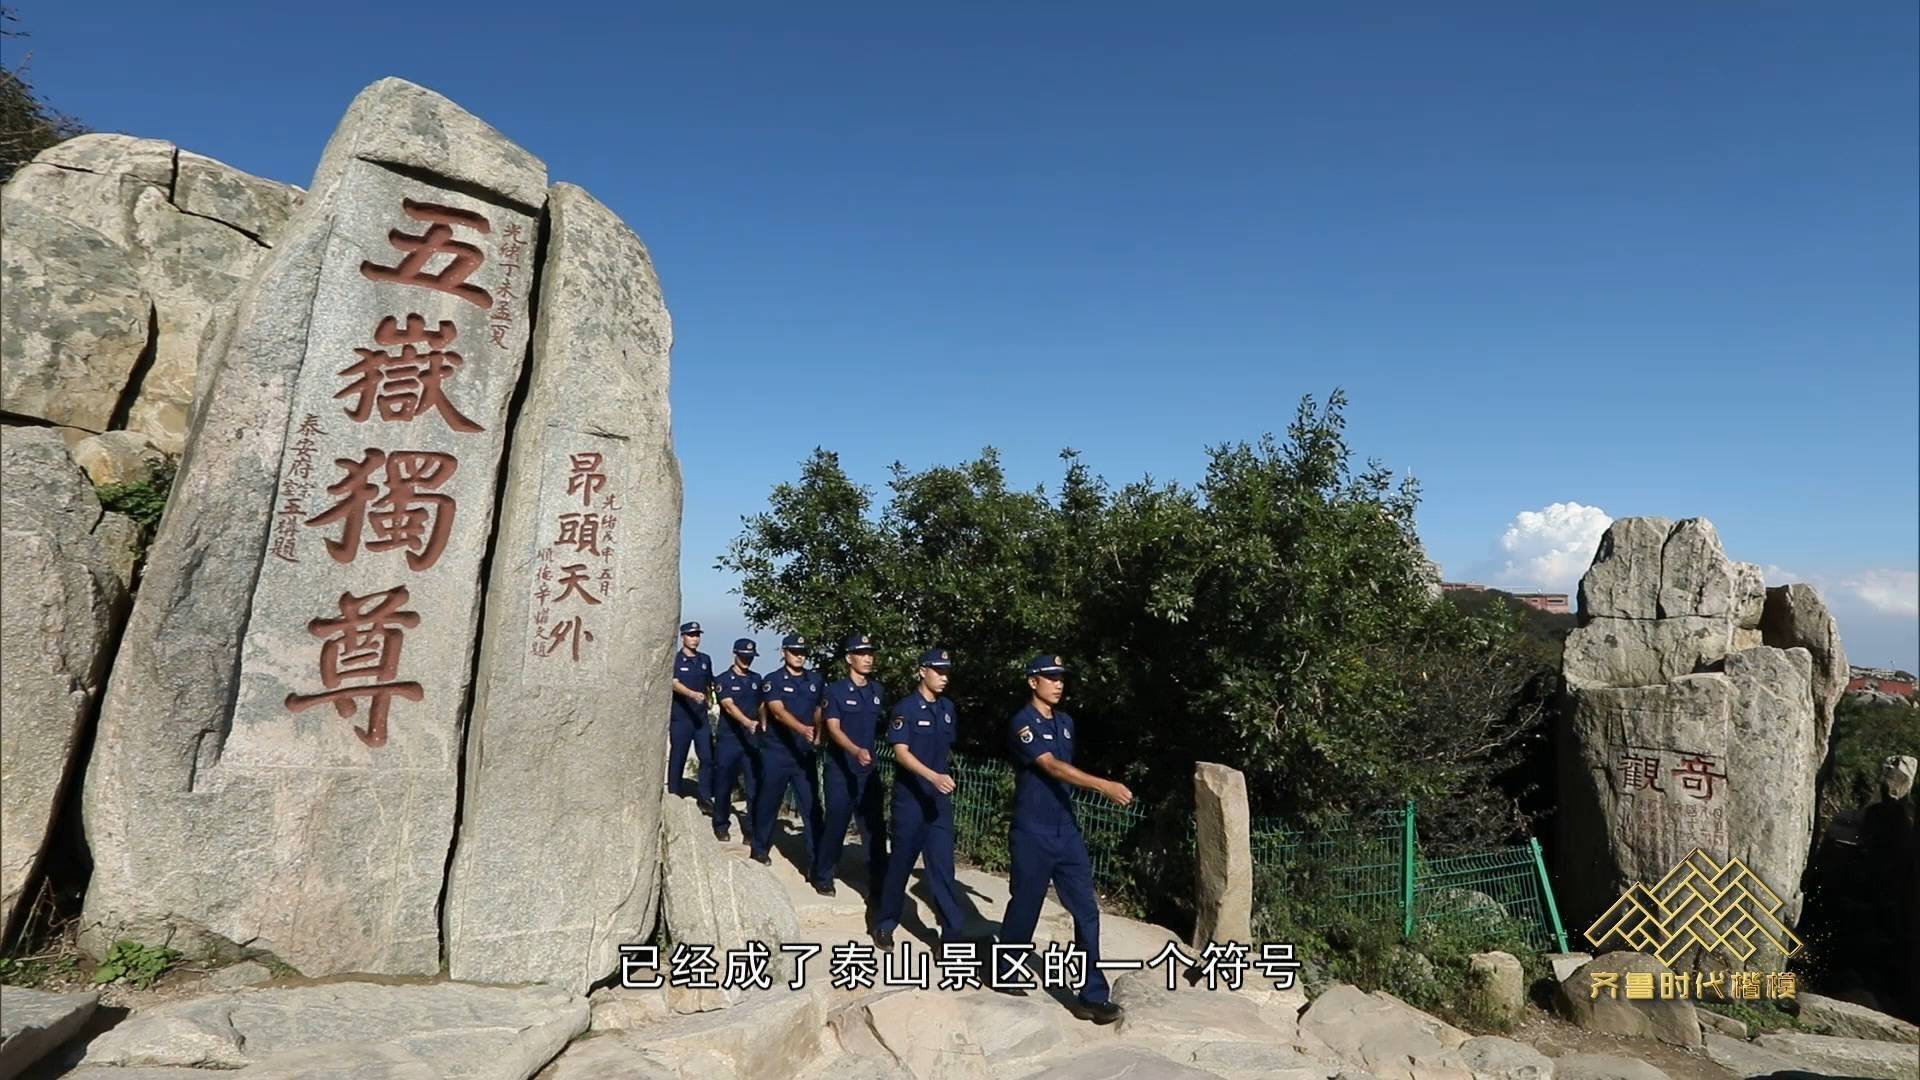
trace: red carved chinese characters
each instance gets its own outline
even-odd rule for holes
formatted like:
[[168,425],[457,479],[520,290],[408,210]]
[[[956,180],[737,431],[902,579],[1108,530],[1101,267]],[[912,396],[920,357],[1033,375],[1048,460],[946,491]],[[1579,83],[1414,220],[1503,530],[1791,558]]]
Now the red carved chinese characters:
[[[327,549],[336,562],[351,563],[357,555],[366,531],[371,530],[373,538],[363,541],[367,551],[406,550],[408,567],[419,572],[433,567],[446,547],[457,508],[454,498],[433,492],[446,483],[458,470],[458,461],[450,454],[426,451],[384,451],[368,447],[362,460],[339,459],[334,463],[346,471],[342,478],[326,490],[341,501],[306,522],[311,526],[342,522],[341,537],[327,540]],[[384,486],[373,479],[376,473],[383,474]]]
[[380,747],[387,741],[389,713],[393,697],[418,702],[425,696],[419,683],[397,680],[405,630],[419,626],[419,614],[401,609],[410,600],[407,588],[401,586],[365,596],[341,593],[338,618],[312,620],[308,625],[311,634],[324,639],[319,666],[323,693],[307,695],[288,694],[285,707],[296,714],[323,703],[331,703],[340,717],[349,719],[357,713],[357,698],[368,698],[367,726],[353,731],[368,747]]
[[1713,771],[1715,763],[1711,755],[1689,754],[1683,757],[1679,768],[1671,771],[1671,775],[1681,778],[1681,786],[1693,799],[1705,801],[1713,799],[1715,782],[1728,780],[1726,773]]
[[[423,410],[437,411],[453,431],[471,434],[484,429],[458,411],[446,397],[443,383],[463,362],[461,355],[444,349],[456,339],[458,331],[452,322],[442,320],[437,330],[428,330],[421,315],[409,314],[404,328],[391,316],[384,318],[375,331],[375,341],[382,346],[401,345],[398,355],[379,349],[355,349],[361,360],[338,373],[356,380],[334,396],[338,399],[356,397],[355,404],[344,412],[357,422],[366,422],[377,409],[381,420],[410,422]],[[429,351],[421,352],[415,347],[419,342],[428,345]]]
[[[403,210],[410,217],[429,224],[425,233],[416,236],[397,229],[389,231],[389,244],[406,254],[394,267],[379,266],[370,260],[362,262],[361,273],[370,280],[422,286],[444,292],[477,305],[484,310],[492,307],[492,295],[481,287],[467,283],[467,278],[485,262],[485,254],[476,246],[453,239],[456,224],[486,236],[491,230],[490,222],[478,213],[404,199]],[[443,254],[450,257],[450,262],[438,272],[428,272],[426,267],[435,257]]]
[[[555,618],[550,606],[570,604],[581,609],[600,606],[612,590],[613,577],[611,564],[613,532],[616,520],[613,495],[601,495],[608,482],[603,454],[591,451],[568,453],[565,494],[567,501],[577,500],[581,510],[560,513],[555,521],[557,536],[537,553],[538,566],[535,572],[532,650],[535,656],[551,656],[565,647],[574,662],[580,661],[584,644],[596,640],[580,614]],[[597,556],[601,561],[597,567],[585,562],[560,563],[556,582],[555,569],[559,553]],[[597,498],[601,509],[595,510]]]

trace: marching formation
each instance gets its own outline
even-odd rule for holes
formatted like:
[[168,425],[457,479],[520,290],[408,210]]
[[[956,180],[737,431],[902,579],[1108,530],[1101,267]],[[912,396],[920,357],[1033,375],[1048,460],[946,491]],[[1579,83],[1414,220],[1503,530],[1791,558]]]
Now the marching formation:
[[[753,860],[767,865],[782,802],[790,793],[800,816],[805,870],[816,892],[831,897],[849,825],[856,825],[865,850],[868,913],[875,945],[891,950],[904,906],[908,880],[917,862],[945,942],[957,939],[967,923],[955,879],[955,829],[950,755],[960,723],[946,692],[952,663],[947,649],[929,649],[919,659],[917,686],[890,704],[873,672],[875,647],[865,634],[852,634],[841,644],[846,676],[830,684],[808,665],[808,643],[798,634],[782,638],[780,664],[764,675],[754,672],[758,645],[748,637],[734,641],[732,663],[718,675],[701,647],[702,627],[693,621],[681,626],[681,649],[675,654],[668,792],[679,796],[690,749],[699,764],[694,796],[711,815],[716,840],[729,841],[735,783],[745,787],[746,837]],[[1074,1000],[1077,1014],[1101,1024],[1120,1019],[1099,964],[1099,916],[1088,849],[1073,812],[1070,788],[1090,789],[1123,806],[1134,800],[1126,786],[1074,767],[1075,720],[1059,708],[1069,670],[1058,655],[1041,654],[1027,665],[1030,702],[1008,720],[1007,741],[1017,772],[1009,835],[1011,896],[998,933],[1003,954],[1029,950],[1049,883],[1074,921],[1075,945],[1086,954],[1086,976]],[[875,777],[882,739],[892,751],[894,767],[890,793]],[[717,718],[709,725],[709,700],[718,701]]]

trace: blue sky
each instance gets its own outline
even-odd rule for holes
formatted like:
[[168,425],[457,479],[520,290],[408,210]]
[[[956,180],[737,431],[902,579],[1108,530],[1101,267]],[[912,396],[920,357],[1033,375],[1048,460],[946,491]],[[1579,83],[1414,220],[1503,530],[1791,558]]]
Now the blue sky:
[[998,446],[1021,484],[1055,480],[1060,447],[1075,446],[1109,480],[1196,478],[1206,444],[1282,430],[1299,395],[1347,388],[1352,446],[1421,479],[1423,540],[1451,578],[1570,589],[1609,516],[1708,516],[1735,557],[1823,586],[1854,661],[1920,667],[1920,431],[1917,12],[1911,2],[1522,4],[960,5],[512,6],[479,0],[443,10],[335,2],[323,16],[267,6],[19,0],[36,85],[94,128],[166,138],[249,171],[304,185],[346,103],[366,83],[394,74],[445,92],[621,212],[651,246],[677,326],[672,398],[688,497],[684,526],[686,607],[719,644],[745,629],[714,556],[816,444],[838,450],[854,475],[878,486],[890,461],[925,467]]

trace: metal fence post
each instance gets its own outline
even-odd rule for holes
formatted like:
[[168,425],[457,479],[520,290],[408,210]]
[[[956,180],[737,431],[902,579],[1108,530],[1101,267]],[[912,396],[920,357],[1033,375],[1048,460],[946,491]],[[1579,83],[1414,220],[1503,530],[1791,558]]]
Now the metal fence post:
[[1415,926],[1415,855],[1416,835],[1415,802],[1409,799],[1405,805],[1403,820],[1403,841],[1401,883],[1401,897],[1403,913],[1403,937],[1408,940],[1413,939]]
[[1544,861],[1543,852],[1537,837],[1530,837],[1529,842],[1540,887],[1550,921],[1550,929],[1558,951],[1562,953],[1569,951],[1566,937],[1557,908],[1557,904]]

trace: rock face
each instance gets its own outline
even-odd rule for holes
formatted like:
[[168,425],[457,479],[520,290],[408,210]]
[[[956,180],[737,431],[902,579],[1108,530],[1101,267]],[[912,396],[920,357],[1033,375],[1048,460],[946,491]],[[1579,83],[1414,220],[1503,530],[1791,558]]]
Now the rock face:
[[639,780],[663,770],[671,663],[678,612],[680,478],[670,439],[667,391],[671,327],[647,250],[617,217],[580,188],[559,184],[549,195],[550,224],[526,402],[516,420],[468,742],[461,825],[448,887],[446,931],[450,971],[455,979],[500,982],[542,981],[580,991],[616,970],[620,943],[643,941],[654,926],[658,893],[662,788]]
[[1478,981],[1474,991],[1485,1013],[1509,1024],[1517,1022],[1524,1014],[1526,1001],[1526,987],[1524,969],[1519,959],[1508,953],[1495,951],[1473,955],[1470,959],[1470,971]]
[[1250,831],[1250,814],[1245,778],[1241,772],[1223,765],[1197,762],[1194,775],[1196,844],[1196,908],[1195,947],[1203,947],[1207,942],[1252,941],[1253,870]]
[[111,431],[98,435],[88,436],[72,448],[73,456],[95,486],[130,484],[148,481],[166,460],[166,456],[145,436],[131,431]]
[[[1344,1060],[1383,1080],[1423,1080],[1430,1077],[1452,1076],[1467,1080],[1469,1069],[1450,1051],[1465,1044],[1466,1035],[1395,1000],[1365,993],[1350,985],[1338,984],[1317,997],[1300,1018],[1300,1031],[1318,1039]],[[1415,1017],[1432,1021],[1424,1026]]]
[[[439,902],[452,838],[464,716],[507,409],[527,352],[529,271],[508,266],[505,244],[534,237],[547,186],[544,165],[453,103],[411,83],[384,79],[357,97],[324,153],[311,189],[241,302],[181,466],[112,675],[84,788],[84,821],[95,864],[83,915],[83,945],[97,949],[115,936],[169,941],[187,953],[228,953],[238,944],[274,953],[304,972],[434,973],[440,966]],[[226,198],[210,183],[197,198]]]
[[120,426],[145,434],[166,453],[178,453],[186,441],[201,353],[289,219],[300,189],[257,178],[159,140],[89,133],[51,148],[20,169],[0,191],[6,241],[0,276],[8,302],[0,316],[0,409],[98,433]]
[[1801,880],[1812,841],[1817,778],[1826,755],[1836,669],[1844,685],[1846,668],[1831,618],[1805,585],[1764,592],[1757,567],[1728,562],[1710,522],[1627,517],[1610,526],[1580,587],[1581,624],[1566,641],[1560,747],[1560,900],[1572,923],[1583,926],[1609,908],[1631,884],[1655,885],[1696,848],[1718,861],[1737,858],[1782,899],[1773,916],[1790,927],[1799,917]]
[[1829,1034],[1843,1037],[1920,1045],[1920,1027],[1890,1015],[1852,1003],[1810,993],[1800,993],[1796,999],[1799,1020]]
[[564,1052],[543,1075],[544,1080],[621,1080],[666,1077],[739,1080],[792,1075],[819,1054],[827,1027],[824,988],[817,986],[800,992],[780,988],[756,996],[738,1009],[672,1018],[668,1020],[577,1043]]
[[0,427],[0,610],[0,789],[0,926],[11,926],[16,903],[37,864],[75,764],[76,753],[109,668],[112,647],[125,617],[136,527],[122,515],[105,513],[84,473],[71,459],[60,435],[46,428]]
[[172,1002],[137,1012],[89,1044],[82,1065],[121,1067],[200,1067],[220,1070],[247,1069],[246,1076],[282,1072],[290,1076],[419,1076],[495,1080],[527,1080],[588,1027],[589,1011],[586,1000],[549,987],[513,989],[447,984],[393,986],[348,982],[295,988],[240,991]]
[[[791,955],[780,951],[780,944],[799,940],[799,922],[790,897],[771,871],[713,843],[710,822],[689,799],[664,799],[661,805],[664,834],[663,914],[672,941],[711,944],[717,956],[756,940],[772,951],[772,980],[777,986],[789,979]],[[739,989],[696,989],[670,986],[670,1001],[678,1013],[726,1008],[750,992]]]
[[1912,1045],[1833,1036],[1782,1033],[1761,1035],[1754,1043],[1760,1048],[1797,1061],[1810,1072],[1834,1076],[1877,1078],[1877,1080],[1913,1080],[1920,1075],[1920,1054],[1916,1053]]

